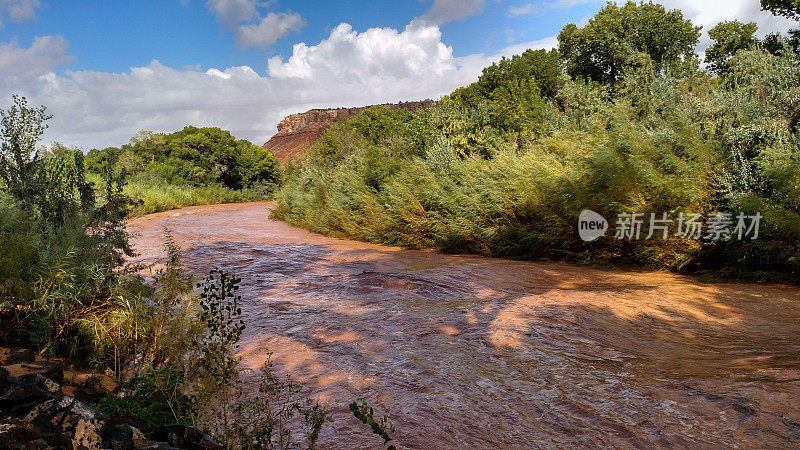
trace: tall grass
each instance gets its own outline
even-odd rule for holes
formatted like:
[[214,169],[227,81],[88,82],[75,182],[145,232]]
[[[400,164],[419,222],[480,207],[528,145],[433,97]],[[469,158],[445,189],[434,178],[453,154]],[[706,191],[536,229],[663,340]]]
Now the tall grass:
[[[205,186],[193,186],[176,184],[152,177],[136,176],[131,179],[123,189],[124,194],[136,200],[130,211],[130,217],[138,217],[149,214],[177,209],[190,206],[261,201],[271,199],[271,189],[261,188],[247,188],[239,190],[234,190],[218,184],[212,184]],[[88,174],[88,179],[98,184],[100,179],[98,175]]]

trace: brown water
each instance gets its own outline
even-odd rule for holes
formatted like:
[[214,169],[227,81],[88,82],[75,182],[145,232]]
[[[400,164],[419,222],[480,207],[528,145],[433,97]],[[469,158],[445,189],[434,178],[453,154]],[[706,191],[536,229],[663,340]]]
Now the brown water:
[[388,414],[397,426],[396,441],[411,448],[735,447],[752,448],[799,447],[800,437],[800,287],[700,283],[696,279],[665,273],[610,272],[568,265],[523,262],[402,250],[320,236],[268,219],[269,203],[196,207],[148,216],[131,222],[140,261],[162,261],[163,227],[171,229],[185,253],[186,264],[201,275],[214,266],[234,270],[242,278],[246,329],[243,350],[246,365],[257,369],[271,350],[279,367],[305,382],[310,394],[328,404],[332,418],[320,437],[324,448],[380,448],[380,440],[350,414],[346,404],[362,396],[379,412]]

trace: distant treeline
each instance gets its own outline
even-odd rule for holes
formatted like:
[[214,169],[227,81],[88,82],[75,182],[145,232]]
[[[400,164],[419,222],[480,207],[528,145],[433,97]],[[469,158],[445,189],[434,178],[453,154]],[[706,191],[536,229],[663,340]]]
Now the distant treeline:
[[[478,81],[443,98],[436,107],[413,113],[376,107],[328,130],[311,150],[305,163],[288,167],[275,215],[296,225],[326,234],[400,246],[510,257],[562,259],[714,273],[718,275],[765,277],[768,272],[800,277],[800,56],[800,32],[758,40],[755,23],[723,22],[708,32],[713,41],[703,65],[695,51],[701,31],[679,12],[651,3],[627,3],[621,6],[610,2],[582,28],[568,24],[558,36],[558,50],[530,50],[487,67]],[[614,224],[616,217],[640,213],[648,222],[652,213],[675,218],[696,213],[705,221],[713,217],[737,217],[740,212],[762,215],[758,239],[687,239],[679,237],[676,220],[665,239],[646,239],[648,223],[640,239],[616,239],[613,232],[593,242],[583,242],[577,232],[577,218],[583,209],[595,210]],[[797,3],[765,2],[774,11],[797,19]]]
[[143,132],[132,138],[130,143],[122,146],[89,151],[85,158],[87,172],[98,177],[108,170],[124,173],[129,183],[125,192],[141,202],[132,210],[135,215],[144,214],[189,205],[265,199],[281,181],[280,165],[270,151],[244,140],[237,140],[227,131],[216,128],[198,128],[190,126],[170,134]]

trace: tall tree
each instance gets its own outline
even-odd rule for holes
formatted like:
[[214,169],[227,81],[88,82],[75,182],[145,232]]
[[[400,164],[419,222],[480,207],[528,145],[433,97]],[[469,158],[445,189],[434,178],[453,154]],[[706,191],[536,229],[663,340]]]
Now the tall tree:
[[755,23],[742,23],[738,21],[726,21],[718,24],[708,32],[709,36],[714,42],[706,51],[705,60],[710,66],[711,71],[719,75],[726,75],[730,70],[728,60],[739,51],[750,48],[759,43],[759,40],[754,36],[758,28]]
[[29,206],[33,194],[32,187],[36,180],[37,170],[42,160],[40,155],[36,153],[36,146],[47,127],[46,121],[53,117],[46,113],[46,108],[42,106],[38,108],[29,107],[26,97],[13,95],[13,105],[7,110],[0,110],[0,176],[10,194],[23,205]]
[[776,15],[784,16],[793,19],[800,19],[800,0],[761,0],[761,6],[763,10],[769,11]]
[[629,0],[622,8],[615,3],[610,2],[592,18],[586,26],[579,28],[574,24],[567,25],[558,36],[559,50],[565,62],[568,73],[574,77],[582,77],[610,85],[618,82],[624,70],[638,60],[636,53],[645,53],[651,58],[657,71],[662,71],[696,56],[694,49],[699,41],[701,27],[694,26],[679,10],[667,10],[662,6],[650,2],[637,4]]

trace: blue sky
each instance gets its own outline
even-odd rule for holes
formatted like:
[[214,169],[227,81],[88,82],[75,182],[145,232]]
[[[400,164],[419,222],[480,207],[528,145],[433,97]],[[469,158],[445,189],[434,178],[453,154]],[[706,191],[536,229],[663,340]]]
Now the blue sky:
[[[9,106],[13,92],[27,96],[32,104],[45,104],[53,115],[45,141],[57,141],[86,150],[123,144],[139,131],[173,132],[187,125],[220,127],[260,145],[275,133],[277,123],[286,115],[320,107],[358,106],[410,100],[435,99],[477,79],[482,69],[504,56],[520,53],[527,48],[553,48],[557,43],[555,36],[566,23],[582,24],[606,3],[601,0],[425,0],[321,1],[299,0],[150,0],[146,1],[0,0],[0,109]],[[680,9],[686,17],[707,29],[722,20],[756,21],[762,35],[772,31],[784,31],[798,24],[760,11],[758,0],[658,0],[669,9]],[[702,52],[709,41],[704,36],[697,51]]]
[[[256,9],[262,14],[289,12],[300,14],[305,23],[299,32],[291,32],[268,47],[254,47],[242,48],[236,44],[233,30],[217,20],[205,0],[125,1],[44,1],[37,10],[35,19],[20,22],[6,21],[4,29],[0,30],[0,41],[16,39],[20,45],[29,45],[35,36],[56,34],[64,37],[69,43],[73,61],[58,68],[62,70],[95,70],[109,72],[125,72],[131,67],[146,65],[154,59],[173,68],[194,67],[202,69],[246,65],[259,72],[266,70],[266,58],[277,54],[288,58],[296,42],[316,43],[326,38],[332,29],[344,21],[358,31],[380,26],[400,29],[431,8],[432,2],[414,0],[396,1],[388,0],[362,1],[350,0],[328,1],[274,1]],[[597,11],[605,3],[601,0],[580,2],[569,8],[554,8],[545,14],[510,14],[509,9],[530,3],[523,1],[485,1],[481,13],[441,24],[442,41],[453,47],[454,57],[480,53],[493,54],[510,45],[555,35],[568,21],[577,21]]]

